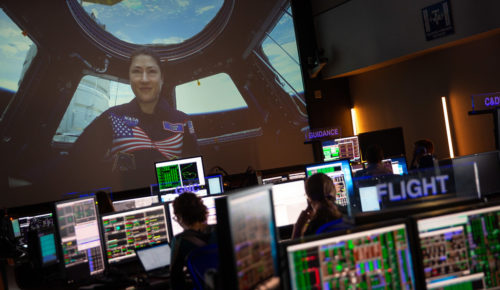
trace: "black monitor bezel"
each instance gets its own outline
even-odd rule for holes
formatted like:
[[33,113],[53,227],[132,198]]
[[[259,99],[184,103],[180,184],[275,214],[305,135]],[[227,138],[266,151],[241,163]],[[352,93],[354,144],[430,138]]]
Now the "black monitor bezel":
[[[81,197],[62,200],[53,203],[53,214],[55,217],[54,222],[57,244],[58,242],[59,258],[61,267],[67,281],[71,283],[81,281],[93,276],[99,276],[105,273],[109,269],[109,265],[106,258],[101,225],[100,220],[100,216],[95,195]],[[60,235],[59,220],[57,212],[57,205],[80,201],[80,200],[91,199],[92,198],[96,213],[96,219],[98,227],[98,231],[100,236],[100,247],[102,252],[103,260],[103,268],[102,272],[97,273],[93,275],[89,273],[89,277],[82,277],[75,273],[67,270],[69,269],[64,262],[64,258],[63,253],[61,236]]]

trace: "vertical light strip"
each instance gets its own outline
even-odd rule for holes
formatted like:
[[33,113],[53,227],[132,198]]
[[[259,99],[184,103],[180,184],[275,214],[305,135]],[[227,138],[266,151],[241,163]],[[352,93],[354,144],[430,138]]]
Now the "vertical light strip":
[[454,153],[451,135],[451,132],[449,122],[447,106],[446,97],[444,96],[441,98],[442,102],[443,111],[445,122],[447,135],[449,150],[450,154],[450,158],[454,158]]
[[356,110],[353,108],[351,108],[351,114],[353,130],[353,135],[357,135],[358,133],[357,123],[357,119]]

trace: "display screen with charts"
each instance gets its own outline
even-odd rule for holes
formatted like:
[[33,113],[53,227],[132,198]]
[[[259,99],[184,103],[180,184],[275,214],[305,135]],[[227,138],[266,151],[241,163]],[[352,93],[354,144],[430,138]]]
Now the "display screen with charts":
[[124,261],[135,257],[135,250],[139,248],[148,247],[152,245],[168,242],[170,240],[167,227],[167,218],[165,206],[162,204],[154,206],[114,213],[106,214],[101,217],[107,258],[110,264]]

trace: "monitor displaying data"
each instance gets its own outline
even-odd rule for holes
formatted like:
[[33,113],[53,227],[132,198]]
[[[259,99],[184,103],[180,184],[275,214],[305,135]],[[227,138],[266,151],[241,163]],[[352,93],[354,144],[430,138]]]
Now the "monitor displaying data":
[[354,192],[352,176],[350,165],[348,159],[344,159],[342,160],[336,161],[310,165],[306,166],[306,172],[308,177],[314,174],[319,173],[323,173],[329,176],[333,180],[336,190],[336,204],[343,206],[347,206],[349,203],[349,197],[353,196]]
[[500,265],[499,261],[500,245],[499,235],[500,231],[500,205],[478,209],[458,212],[426,218],[417,219],[420,247],[420,252],[423,275],[428,289],[500,289]]
[[41,265],[46,266],[54,264],[59,261],[57,255],[55,238],[55,234],[52,228],[52,231],[42,231],[38,233],[38,240],[40,257]]
[[102,216],[102,224],[104,235],[104,239],[107,259],[110,264],[120,262],[135,257],[135,249],[146,247],[170,241],[167,226],[167,217],[164,205],[158,205],[149,207],[109,214]]
[[344,159],[348,159],[352,161],[358,161],[361,159],[358,138],[356,135],[351,137],[339,138],[334,140],[324,141],[322,143],[322,147],[324,159],[325,162],[335,160]]
[[221,175],[212,175],[214,176],[209,176],[206,178],[209,192],[209,194],[220,194],[224,192],[223,185],[223,176]]
[[189,158],[172,160],[155,163],[156,174],[158,183],[158,186],[160,194],[175,193],[181,193],[186,191],[193,192],[199,192],[206,195],[208,191],[205,186],[205,179],[202,156]]
[[150,206],[159,202],[159,199],[157,195],[153,195],[155,196],[150,196],[140,197],[129,199],[123,200],[113,201],[113,206],[116,212],[117,211],[123,211],[128,210]]
[[99,274],[104,272],[105,268],[103,248],[95,198],[93,197],[88,197],[57,202],[56,203],[57,226],[61,242],[64,264],[68,275],[72,277],[72,273],[80,278],[85,275],[81,273],[81,269],[88,269],[90,275]]
[[224,199],[219,199],[216,203],[218,217],[217,230],[221,261],[221,268],[224,272],[224,289],[258,289],[258,285],[272,280],[277,274],[277,258],[276,237],[270,184],[263,186],[247,188],[231,194]]
[[274,210],[275,219],[277,227],[285,226],[295,224],[302,210],[307,209],[307,202],[304,183],[304,180],[298,180],[289,182],[272,185],[272,191]]
[[17,238],[21,237],[21,231],[19,221],[19,219],[13,219],[11,220],[13,232],[14,237]]
[[408,174],[406,159],[404,156],[400,156],[402,157],[394,157],[382,160],[382,164],[388,169],[392,171],[393,174],[397,175],[401,175]]
[[[202,198],[203,203],[207,207],[208,211],[207,224],[211,225],[215,225],[217,222],[216,212],[215,207],[215,199],[222,197],[222,195],[218,195],[220,196],[207,196]],[[184,230],[181,226],[177,221],[174,214],[173,202],[169,202],[171,203],[168,203],[169,213],[169,219],[170,223],[169,224],[171,227],[171,232],[172,236],[179,234]]]
[[23,216],[18,218],[18,221],[20,233],[19,233],[21,241],[24,243],[27,243],[27,235],[30,229],[34,229],[35,230],[41,228],[53,227],[54,223],[53,218],[53,213],[44,213],[39,215],[31,216]]
[[286,246],[290,288],[295,289],[415,289],[412,261],[407,229],[405,224],[398,224],[339,236],[324,238],[317,238],[313,240],[301,243],[296,243]]

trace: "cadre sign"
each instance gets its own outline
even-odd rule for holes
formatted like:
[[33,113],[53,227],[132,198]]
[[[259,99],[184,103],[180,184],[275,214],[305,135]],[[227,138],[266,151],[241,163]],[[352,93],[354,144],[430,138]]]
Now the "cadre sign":
[[474,95],[472,95],[472,111],[476,111],[489,110],[495,109],[496,107],[500,107],[500,92],[495,92],[497,93],[489,93]]

